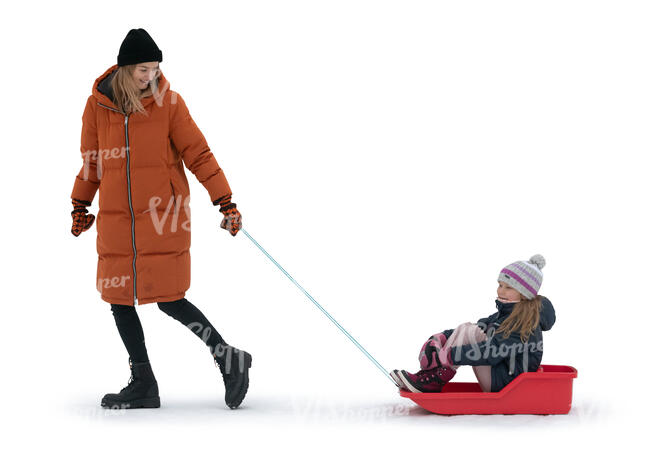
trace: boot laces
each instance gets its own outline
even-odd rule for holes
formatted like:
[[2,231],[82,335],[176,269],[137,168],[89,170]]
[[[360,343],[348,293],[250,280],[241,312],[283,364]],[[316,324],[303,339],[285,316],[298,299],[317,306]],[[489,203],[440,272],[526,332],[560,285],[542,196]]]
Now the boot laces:
[[[235,366],[239,367],[239,365],[235,363],[234,359],[239,356],[239,350],[232,346],[224,343],[219,345],[212,353],[215,364],[219,369],[222,375],[224,382],[228,382],[236,379]],[[226,369],[229,365],[229,371],[227,374]]]
[[418,382],[421,383],[427,384],[433,382],[440,383],[441,381],[435,374],[435,369],[433,370],[423,370],[419,371],[416,375],[418,376]]
[[130,377],[127,383],[127,385],[121,390],[124,391],[130,389],[136,380],[133,369],[133,367],[131,359],[129,357],[129,365],[131,373]]
[[232,365],[231,368],[230,373],[226,373],[225,367],[227,362],[223,361],[220,364],[220,362],[215,355],[214,360],[215,366],[217,366],[222,376],[224,383],[228,383],[230,381],[234,379],[235,375],[233,370],[232,369]]

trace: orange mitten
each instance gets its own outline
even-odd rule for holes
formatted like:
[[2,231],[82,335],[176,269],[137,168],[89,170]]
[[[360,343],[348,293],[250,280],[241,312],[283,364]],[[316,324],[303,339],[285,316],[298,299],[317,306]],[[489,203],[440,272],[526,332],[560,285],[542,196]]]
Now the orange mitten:
[[224,218],[221,223],[220,227],[229,231],[234,237],[241,228],[242,221],[242,217],[236,207],[236,204],[231,202],[231,195],[229,194],[221,197],[214,201],[213,200],[213,205],[220,205],[219,211],[224,214]]
[[74,236],[79,236],[84,231],[88,230],[94,222],[95,218],[94,214],[88,214],[86,207],[91,205],[91,202],[72,198],[73,210],[71,214],[73,221],[71,231]]

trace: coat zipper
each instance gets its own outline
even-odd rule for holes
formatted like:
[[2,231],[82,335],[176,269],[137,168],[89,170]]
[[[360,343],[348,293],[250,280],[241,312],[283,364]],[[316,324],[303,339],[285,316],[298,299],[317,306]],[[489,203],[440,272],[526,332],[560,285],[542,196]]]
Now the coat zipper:
[[130,151],[128,133],[128,122],[129,116],[114,108],[106,106],[98,102],[98,105],[125,115],[124,123],[125,127],[126,152],[127,158],[127,184],[129,207],[131,215],[131,228],[132,246],[134,255],[132,266],[133,270],[133,283],[134,305],[137,305],[136,282],[136,261],[137,253],[134,236],[135,235],[134,226],[134,214],[132,205],[130,171]]

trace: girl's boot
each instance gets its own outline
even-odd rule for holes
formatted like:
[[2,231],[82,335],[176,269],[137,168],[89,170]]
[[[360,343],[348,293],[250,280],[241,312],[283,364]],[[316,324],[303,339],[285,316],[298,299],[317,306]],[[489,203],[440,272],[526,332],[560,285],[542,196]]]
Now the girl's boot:
[[432,393],[441,392],[443,386],[455,376],[456,371],[453,367],[441,366],[433,369],[425,370],[421,370],[414,374],[408,372],[404,370],[397,371],[398,376],[406,390],[416,393]]
[[160,400],[157,382],[154,376],[150,363],[146,362],[133,363],[129,357],[129,363],[131,371],[131,377],[127,386],[122,389],[119,393],[110,393],[105,395],[101,402],[101,406],[105,408],[120,409],[147,408],[156,408],[160,407]]

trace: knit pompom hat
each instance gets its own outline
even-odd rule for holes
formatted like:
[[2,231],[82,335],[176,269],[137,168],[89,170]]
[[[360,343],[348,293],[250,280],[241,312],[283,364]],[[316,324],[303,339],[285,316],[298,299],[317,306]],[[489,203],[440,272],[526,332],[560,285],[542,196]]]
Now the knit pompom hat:
[[543,276],[541,269],[545,266],[546,262],[542,255],[536,254],[527,261],[517,261],[503,268],[499,274],[498,281],[503,281],[515,289],[527,299],[532,299],[537,296],[540,287],[541,287]]

